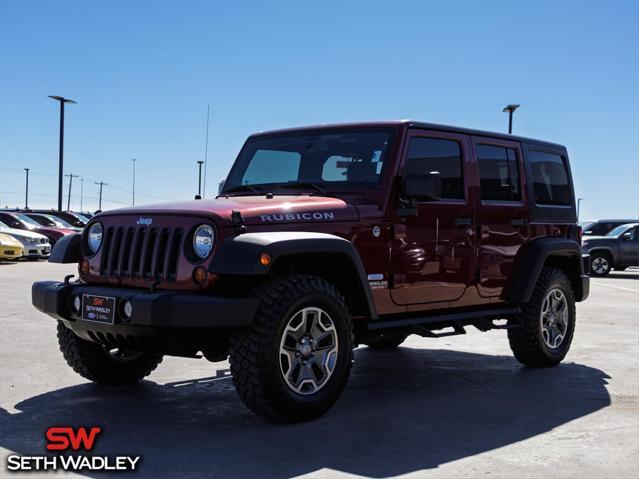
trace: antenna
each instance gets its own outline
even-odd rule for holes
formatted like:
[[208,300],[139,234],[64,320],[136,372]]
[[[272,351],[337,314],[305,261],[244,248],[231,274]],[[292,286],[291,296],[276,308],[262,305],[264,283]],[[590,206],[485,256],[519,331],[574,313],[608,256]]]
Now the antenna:
[[210,109],[210,105],[207,105],[207,111],[206,134],[205,144],[204,167],[204,172],[203,193],[203,197],[206,197],[206,189],[207,167],[208,150],[209,132]]

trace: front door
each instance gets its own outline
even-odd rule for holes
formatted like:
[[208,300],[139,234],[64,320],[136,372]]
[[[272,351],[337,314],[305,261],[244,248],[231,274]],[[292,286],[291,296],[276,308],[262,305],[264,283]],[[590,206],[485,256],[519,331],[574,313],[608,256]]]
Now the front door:
[[414,130],[409,132],[402,162],[402,175],[411,172],[426,173],[436,171],[440,173],[442,180],[442,197],[440,201],[428,201],[417,198],[416,209],[417,215],[398,219],[392,248],[393,278],[392,298],[395,303],[405,305],[451,301],[461,298],[467,287],[472,282],[475,265],[474,210],[471,195],[473,190],[468,187],[471,169],[469,141],[467,135],[432,131]]
[[479,137],[471,137],[476,159],[477,175],[479,179],[479,198],[477,210],[477,220],[479,275],[478,291],[482,297],[499,297],[508,283],[514,278],[513,266],[516,255],[528,236],[528,210],[526,204],[526,194],[522,156],[520,145],[516,142]]
[[619,258],[618,263],[623,266],[639,266],[639,227],[634,227],[625,232],[619,240]]

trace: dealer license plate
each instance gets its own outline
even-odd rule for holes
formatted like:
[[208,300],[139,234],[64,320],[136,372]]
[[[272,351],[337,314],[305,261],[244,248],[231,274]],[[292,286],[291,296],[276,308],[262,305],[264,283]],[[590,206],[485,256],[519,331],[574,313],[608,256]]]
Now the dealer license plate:
[[82,297],[82,319],[88,321],[110,324],[114,324],[115,309],[116,299],[113,297],[109,297],[84,294]]

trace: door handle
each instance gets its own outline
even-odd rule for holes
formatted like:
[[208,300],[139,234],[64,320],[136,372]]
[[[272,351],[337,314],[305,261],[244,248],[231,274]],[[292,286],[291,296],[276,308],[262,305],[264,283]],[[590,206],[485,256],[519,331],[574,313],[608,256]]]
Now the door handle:
[[524,218],[514,218],[510,220],[510,224],[513,226],[526,226],[527,224],[527,220]]
[[454,225],[457,226],[469,226],[473,223],[471,218],[463,217],[456,217],[454,220]]

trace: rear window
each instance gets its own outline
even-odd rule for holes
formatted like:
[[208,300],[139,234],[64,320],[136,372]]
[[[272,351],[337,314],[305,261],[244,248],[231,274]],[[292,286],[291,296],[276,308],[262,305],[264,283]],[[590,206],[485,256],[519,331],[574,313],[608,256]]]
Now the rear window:
[[477,144],[477,158],[478,162],[480,179],[481,199],[489,201],[521,201],[522,197],[521,193],[519,168],[516,153],[514,149],[500,146]]
[[563,158],[559,155],[536,151],[529,151],[528,155],[532,176],[535,203],[542,205],[570,205],[572,196],[565,164]]

